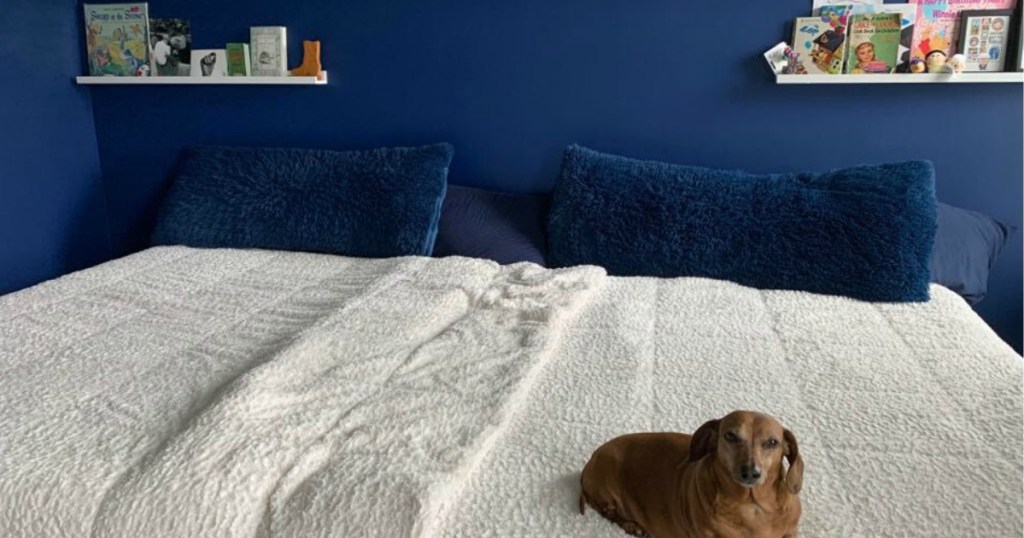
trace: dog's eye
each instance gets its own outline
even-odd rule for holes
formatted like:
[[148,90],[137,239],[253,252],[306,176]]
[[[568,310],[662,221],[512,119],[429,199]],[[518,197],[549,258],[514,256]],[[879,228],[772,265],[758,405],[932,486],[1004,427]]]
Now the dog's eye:
[[724,437],[725,441],[729,442],[730,443],[734,443],[738,441],[738,439],[737,435],[733,432],[727,432]]
[[766,449],[774,449],[777,445],[778,447],[778,441],[775,439],[769,439],[762,445]]

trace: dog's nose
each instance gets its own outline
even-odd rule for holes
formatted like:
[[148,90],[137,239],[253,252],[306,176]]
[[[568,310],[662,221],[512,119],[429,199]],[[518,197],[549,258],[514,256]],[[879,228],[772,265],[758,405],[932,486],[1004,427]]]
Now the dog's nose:
[[761,471],[757,467],[753,465],[742,465],[740,471],[740,475],[742,480],[746,482],[754,482],[760,479],[761,475]]

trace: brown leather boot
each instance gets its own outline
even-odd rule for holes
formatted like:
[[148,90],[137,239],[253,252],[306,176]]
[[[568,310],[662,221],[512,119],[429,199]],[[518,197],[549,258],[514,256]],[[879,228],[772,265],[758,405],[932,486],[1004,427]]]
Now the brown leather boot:
[[314,76],[319,77],[322,69],[320,58],[320,52],[321,48],[319,40],[313,41],[305,40],[303,44],[304,55],[302,64],[290,71],[291,75],[296,76]]

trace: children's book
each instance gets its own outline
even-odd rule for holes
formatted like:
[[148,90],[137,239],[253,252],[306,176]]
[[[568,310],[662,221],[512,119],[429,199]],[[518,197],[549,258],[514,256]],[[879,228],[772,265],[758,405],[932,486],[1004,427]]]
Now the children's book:
[[162,19],[152,18],[150,22],[150,58],[151,76],[190,76],[191,47],[192,41],[189,19]]
[[901,21],[899,14],[880,13],[876,14],[853,15],[850,24],[845,73],[850,74],[884,74],[893,72],[898,62],[898,56]]
[[911,50],[915,28],[915,24],[917,16],[917,6],[912,4],[884,4],[877,8],[877,13],[891,13],[898,14],[901,20],[900,33],[900,46],[898,54],[898,60],[896,68],[896,72],[903,73],[909,73],[909,63],[911,59]]
[[274,26],[276,27],[250,27],[250,44],[252,68],[250,73],[254,76],[284,76],[288,75],[287,66],[287,56],[286,27]]
[[841,7],[848,11],[851,7],[874,6],[883,4],[883,0],[814,0],[812,6],[812,14],[822,16],[826,14],[827,10]]
[[227,63],[227,72],[228,76],[248,76],[249,74],[251,63],[249,45],[246,43],[229,43],[226,45]]
[[838,74],[842,72],[843,58],[845,39],[845,22],[839,24],[839,19],[828,15],[822,16],[797,18],[794,22],[793,50],[799,55],[797,59],[799,74]]
[[123,4],[84,4],[84,17],[86,33],[88,62],[91,76],[145,76],[149,74],[149,23],[147,3],[127,3]]
[[917,6],[917,16],[911,50],[911,57],[924,59],[930,52],[938,50],[950,57],[954,54],[958,46],[960,12],[967,10],[993,10],[1012,9],[1016,7],[1016,0],[909,0]]

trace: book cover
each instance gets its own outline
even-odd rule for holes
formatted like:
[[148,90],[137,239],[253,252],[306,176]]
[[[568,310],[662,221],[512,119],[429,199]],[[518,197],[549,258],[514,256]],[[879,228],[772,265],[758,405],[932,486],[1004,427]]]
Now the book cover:
[[191,48],[192,39],[189,19],[160,19],[152,18],[150,22],[150,58],[151,76],[190,76]]
[[939,50],[949,56],[955,54],[959,32],[959,15],[961,11],[972,10],[1012,9],[1016,7],[1016,0],[909,0],[917,6],[917,14],[911,50],[911,57],[924,59],[929,52]]
[[812,14],[818,16],[822,16],[826,15],[827,9],[835,9],[837,8],[849,10],[850,8],[864,6],[874,6],[883,4],[883,0],[814,0],[812,4]]
[[250,48],[252,67],[251,72],[252,76],[287,76],[287,54],[286,27],[274,26],[276,27],[250,27]]
[[127,3],[123,4],[84,4],[84,18],[86,34],[88,63],[91,76],[145,76],[149,74],[149,23],[147,3]]
[[794,22],[793,50],[799,55],[797,59],[802,74],[838,74],[842,72],[845,37],[845,20],[841,25],[838,17],[827,14],[822,16],[797,18]]
[[881,13],[875,14],[854,15],[850,21],[845,73],[850,74],[878,74],[891,73],[897,65],[901,22],[899,14]]
[[883,4],[877,8],[877,13],[891,13],[900,15],[900,45],[898,55],[898,61],[895,71],[901,73],[910,73],[909,65],[911,58],[911,50],[917,16],[917,6],[912,4]]
[[849,21],[849,16],[852,14],[854,6],[849,4],[842,5],[822,6],[817,14],[825,21],[846,27]]
[[192,49],[191,68],[191,76],[196,77],[227,77],[227,57],[225,49]]
[[227,63],[227,72],[228,76],[248,76],[250,68],[251,62],[249,46],[247,43],[229,43],[226,45]]

